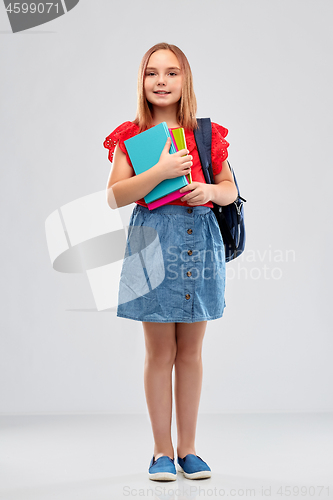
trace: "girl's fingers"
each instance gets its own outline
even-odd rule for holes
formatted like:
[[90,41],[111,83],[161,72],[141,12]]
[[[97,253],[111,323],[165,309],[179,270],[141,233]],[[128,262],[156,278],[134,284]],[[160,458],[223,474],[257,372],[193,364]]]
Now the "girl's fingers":
[[168,137],[165,145],[164,148],[163,152],[168,152],[170,148],[171,143],[171,139]]
[[181,162],[183,165],[184,166],[188,164],[190,164],[192,167],[193,162],[192,161],[193,157],[191,156],[181,157]]
[[188,159],[189,151],[186,149],[182,149],[184,150],[180,150],[173,154],[178,156],[184,158],[186,158],[187,157]]

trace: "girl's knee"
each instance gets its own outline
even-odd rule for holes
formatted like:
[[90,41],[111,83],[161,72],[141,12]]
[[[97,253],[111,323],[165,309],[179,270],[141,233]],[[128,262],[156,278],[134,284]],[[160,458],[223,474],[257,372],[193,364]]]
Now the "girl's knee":
[[176,357],[175,362],[188,363],[190,363],[201,362],[202,358],[202,350],[200,345],[200,347],[196,346],[187,345],[185,346],[181,346],[177,348]]
[[146,361],[159,367],[173,366],[176,356],[176,346],[167,348],[160,349],[156,349],[152,348],[148,349],[146,347]]

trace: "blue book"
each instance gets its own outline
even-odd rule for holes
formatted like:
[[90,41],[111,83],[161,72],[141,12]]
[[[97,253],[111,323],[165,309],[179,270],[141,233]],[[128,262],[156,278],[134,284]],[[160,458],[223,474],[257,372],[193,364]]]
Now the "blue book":
[[[124,141],[124,143],[136,174],[140,174],[157,164],[168,137],[171,137],[166,122],[163,122],[131,138]],[[167,195],[172,192],[178,190],[188,184],[188,182],[185,175],[178,177],[164,180],[145,196],[144,199],[147,204]],[[176,153],[176,149],[172,141],[170,148],[170,154]]]

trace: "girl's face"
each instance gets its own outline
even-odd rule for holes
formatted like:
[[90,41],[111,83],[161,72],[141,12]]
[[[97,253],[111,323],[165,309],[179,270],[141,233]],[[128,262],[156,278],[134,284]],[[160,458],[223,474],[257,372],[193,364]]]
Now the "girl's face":
[[182,93],[182,88],[183,78],[179,62],[175,54],[169,50],[161,49],[153,53],[149,59],[144,79],[144,89],[146,98],[153,106],[164,107],[176,104],[180,100]]

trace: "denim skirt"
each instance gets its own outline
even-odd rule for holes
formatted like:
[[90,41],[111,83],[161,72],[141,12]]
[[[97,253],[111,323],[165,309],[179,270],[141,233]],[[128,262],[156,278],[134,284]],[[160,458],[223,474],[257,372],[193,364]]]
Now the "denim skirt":
[[211,208],[204,206],[165,205],[152,210],[136,204],[130,217],[126,247],[120,278],[118,297],[117,316],[139,321],[165,323],[173,322],[188,323],[217,319],[222,317],[225,306],[225,254],[223,241],[217,221]]

